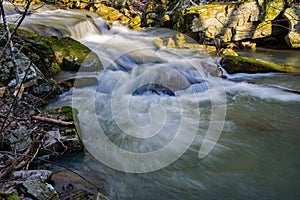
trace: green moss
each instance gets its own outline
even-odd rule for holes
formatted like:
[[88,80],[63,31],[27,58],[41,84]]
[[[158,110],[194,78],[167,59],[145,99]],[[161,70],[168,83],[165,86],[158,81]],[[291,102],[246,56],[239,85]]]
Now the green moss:
[[50,68],[50,72],[51,74],[55,74],[59,72],[60,70],[61,72],[61,69],[59,65],[55,62],[56,63],[52,63],[52,67]]
[[0,191],[0,198],[2,199],[3,196],[3,199],[12,200],[20,200],[20,198],[14,194],[10,194],[2,191]]
[[85,59],[91,52],[91,50],[90,49],[79,42],[73,39],[68,37],[64,38],[51,37],[47,37],[48,40],[52,43],[54,51],[57,52],[61,53],[62,58],[63,57],[71,55],[77,57],[79,63],[82,63]]
[[282,11],[283,11],[285,4],[284,0],[269,0],[267,3],[267,4],[265,12],[266,13],[265,15],[265,19],[266,21],[270,20],[274,20],[280,13]]
[[73,108],[69,106],[64,106],[62,107],[53,109],[45,110],[44,113],[56,115],[63,116],[65,120],[70,121],[74,120],[73,119],[73,113],[76,113],[76,110]]
[[257,73],[276,72],[300,72],[300,69],[296,67],[280,65],[268,62],[258,60],[240,56],[232,56],[228,55],[223,57],[220,64],[222,65],[227,72],[231,74],[234,73]]
[[30,58],[35,60],[34,64],[46,75],[51,75],[56,73],[60,71],[62,66],[62,61],[64,57],[71,56],[75,58],[78,63],[78,67],[73,67],[75,68],[71,70],[77,71],[81,65],[83,61],[85,61],[87,57],[92,57],[94,58],[98,56],[90,50],[90,49],[79,42],[73,39],[68,37],[64,38],[60,38],[53,36],[40,36],[34,33],[30,32],[26,30],[20,30],[19,34],[24,36],[25,40],[22,50],[24,54]]
[[15,195],[11,195],[9,196],[8,196],[7,200],[19,200],[21,199],[17,196]]
[[30,58],[37,67],[46,75],[51,75],[51,68],[54,61],[55,63],[55,55],[51,42],[46,37],[40,36],[32,32],[22,29],[18,29],[17,34],[17,36],[15,36],[15,42],[19,44],[22,48],[20,48],[22,52],[23,53],[29,58]]

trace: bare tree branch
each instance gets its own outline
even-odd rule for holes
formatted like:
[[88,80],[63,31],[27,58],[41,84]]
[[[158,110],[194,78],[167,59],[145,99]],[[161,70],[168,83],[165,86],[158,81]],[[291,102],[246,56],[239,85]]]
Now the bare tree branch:
[[72,122],[68,122],[60,120],[58,120],[51,118],[39,116],[33,116],[32,118],[37,120],[46,122],[55,124],[63,126],[74,126],[74,123]]
[[[19,81],[19,76],[17,64],[15,58],[14,52],[13,51],[14,49],[10,30],[9,29],[9,28],[6,17],[5,12],[3,5],[3,4],[2,0],[0,0],[0,8],[2,16],[4,26],[5,26],[7,37],[7,44],[9,44],[10,50],[9,48],[10,52],[11,60],[13,64],[14,69],[16,78],[16,82],[18,85]],[[3,55],[6,50],[5,47],[2,51]]]
[[26,70],[24,78],[23,78],[19,88],[18,89],[18,90],[15,97],[14,96],[14,100],[10,107],[8,112],[7,113],[3,122],[2,123],[1,127],[0,132],[3,132],[9,125],[9,123],[6,127],[5,125],[6,121],[7,121],[8,117],[12,110],[14,106],[17,101],[19,92],[20,92],[21,88],[21,86],[24,82],[29,71],[32,64],[32,61],[31,61],[27,68],[27,70]]

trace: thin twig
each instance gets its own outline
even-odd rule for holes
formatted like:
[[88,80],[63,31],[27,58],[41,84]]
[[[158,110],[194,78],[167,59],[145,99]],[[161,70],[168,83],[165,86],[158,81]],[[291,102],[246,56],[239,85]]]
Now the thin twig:
[[[31,151],[37,148],[35,147],[40,144],[40,142],[44,136],[44,134],[41,134],[36,137],[31,144],[24,153],[7,168],[1,172],[0,176],[0,180],[6,177],[13,171],[19,168],[22,168],[30,159],[30,157],[25,156],[28,155],[33,152]],[[25,161],[25,162],[22,161],[26,160]]]
[[27,0],[27,3],[24,11],[22,15],[22,16],[18,22],[18,23],[14,29],[13,30],[11,34],[11,37],[13,37],[16,33],[17,30],[20,26],[25,18],[25,17],[28,13],[29,8],[32,1],[33,0]]
[[[29,8],[32,0],[28,0],[28,2],[27,2],[25,10],[20,18],[17,19],[19,20],[17,25],[12,32],[11,34],[9,30],[7,31],[6,29],[6,33],[2,36],[8,35],[8,38],[6,43],[2,49],[2,53],[0,55],[0,60],[2,60],[4,56],[6,50],[10,44],[11,40],[15,34],[16,34],[17,30],[23,21],[25,17],[28,13]],[[2,8],[1,11],[3,17],[3,19],[4,17],[6,22],[6,17],[4,12],[4,8],[3,10],[3,14],[2,12]],[[1,3],[3,1],[1,0],[0,0]],[[3,21],[4,23],[4,18]],[[2,6],[3,8],[3,5]]]

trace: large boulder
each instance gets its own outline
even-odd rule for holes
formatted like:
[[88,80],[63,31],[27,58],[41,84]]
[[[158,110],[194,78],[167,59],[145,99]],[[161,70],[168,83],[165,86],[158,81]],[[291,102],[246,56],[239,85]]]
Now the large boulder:
[[[19,29],[13,40],[14,44],[15,62],[18,67],[19,81],[23,79],[26,73],[26,78],[25,83],[30,82],[29,86],[39,83],[39,84],[46,83],[53,88],[53,83],[46,78],[58,73],[62,69],[68,71],[78,71],[81,66],[82,71],[93,71],[102,68],[101,62],[96,54],[90,50],[90,49],[79,42],[71,38],[62,38],[47,36],[41,36],[27,30]],[[14,65],[13,65],[10,53],[7,49],[3,58],[0,62],[0,85],[5,86],[12,86],[16,85],[16,74]],[[7,43],[5,38],[0,38],[0,51],[4,45]],[[31,62],[31,66],[28,72],[26,71]],[[0,29],[1,34],[4,30]]]
[[255,39],[267,37],[272,35],[272,21],[278,17],[285,7],[285,0],[269,0],[267,1],[250,1],[242,3],[219,4],[219,3],[188,7],[184,10],[180,10],[173,17],[174,25],[174,29],[188,34],[202,42],[208,42],[213,43],[214,39],[218,38],[222,42],[239,41]]
[[284,13],[283,12],[283,17],[287,19],[289,23],[290,32],[288,34],[285,38],[286,41],[290,47],[295,48],[300,48],[300,6],[293,6],[291,7],[286,9]]
[[300,69],[296,67],[279,65],[272,63],[258,60],[240,56],[233,56],[227,55],[222,58],[220,62],[221,66],[230,74],[239,73],[257,73],[278,72],[300,72]]

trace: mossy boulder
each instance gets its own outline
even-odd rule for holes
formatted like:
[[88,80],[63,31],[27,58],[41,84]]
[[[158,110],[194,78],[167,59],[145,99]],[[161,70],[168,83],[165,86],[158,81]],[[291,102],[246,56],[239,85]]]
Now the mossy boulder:
[[97,55],[93,52],[87,47],[79,42],[71,38],[67,37],[63,38],[51,37],[45,37],[51,42],[56,58],[56,62],[58,63],[62,70],[69,71],[78,71],[80,67],[86,68],[86,72],[88,69],[89,71],[97,69],[102,67],[101,63]]
[[273,29],[278,27],[272,26],[272,22],[284,11],[286,5],[284,0],[276,0],[258,1],[251,0],[247,1],[232,3],[212,3],[203,5],[187,7],[186,9],[178,9],[172,17],[174,23],[172,28],[176,30],[187,34],[202,43],[208,43],[213,44],[216,37],[223,43],[234,41],[241,41],[262,38],[271,36],[274,31]]
[[[39,80],[35,83],[42,84],[46,83],[53,86],[53,82],[46,79],[62,70],[60,69],[71,71],[78,71],[80,67],[84,71],[94,71],[103,67],[97,55],[88,48],[79,42],[71,38],[61,38],[49,36],[41,36],[29,31],[21,29],[19,29],[13,39],[15,50],[15,57],[19,71],[20,77],[24,76],[27,67],[31,61],[33,62],[30,70],[26,77],[26,81],[33,80]],[[15,78],[15,70],[10,58],[8,49],[5,56],[1,61],[0,70],[0,82],[5,85],[9,84],[12,86],[16,83],[11,83],[12,81],[16,82]],[[0,50],[6,43],[6,38],[2,37],[0,40]],[[0,33],[4,32],[4,30],[0,28]]]
[[293,6],[291,7],[286,9],[283,15],[283,17],[287,19],[289,23],[290,31],[286,37],[285,38],[286,41],[289,46],[293,48],[300,48],[300,6]]
[[274,31],[273,29],[278,27],[276,27],[272,26],[272,21],[276,19],[280,14],[280,13],[284,11],[286,4],[285,0],[269,0],[265,1],[258,1],[259,15],[259,22],[261,21],[256,28],[255,33],[254,31],[253,39],[261,38],[269,36],[271,36]]
[[25,41],[23,44],[24,48],[23,49],[24,53],[31,58],[37,57],[38,59],[35,58],[34,64],[46,75],[53,75],[60,71],[61,69],[67,71],[78,71],[81,66],[86,65],[90,65],[91,70],[102,66],[100,61],[96,54],[87,47],[79,42],[69,37],[59,38],[55,36],[41,36],[29,31],[24,30],[20,30],[20,34],[24,35]]
[[55,74],[56,73],[60,70],[56,62],[55,54],[54,50],[50,41],[40,36],[36,35],[32,33],[26,33],[28,37],[24,40],[24,45],[22,49],[22,52],[28,56],[29,58],[34,60],[34,63],[46,76]]
[[300,72],[300,68],[289,66],[280,65],[268,62],[258,60],[240,56],[235,56],[227,55],[222,58],[220,62],[221,66],[230,74],[239,73],[257,73],[278,72]]

